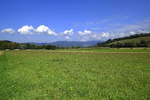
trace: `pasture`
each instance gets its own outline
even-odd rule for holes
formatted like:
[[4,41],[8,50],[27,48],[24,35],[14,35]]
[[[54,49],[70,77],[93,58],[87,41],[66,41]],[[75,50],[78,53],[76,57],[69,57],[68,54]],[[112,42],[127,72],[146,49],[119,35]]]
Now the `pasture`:
[[100,48],[98,49],[75,49],[53,50],[16,50],[0,52],[0,100],[150,100],[150,49],[114,49]]

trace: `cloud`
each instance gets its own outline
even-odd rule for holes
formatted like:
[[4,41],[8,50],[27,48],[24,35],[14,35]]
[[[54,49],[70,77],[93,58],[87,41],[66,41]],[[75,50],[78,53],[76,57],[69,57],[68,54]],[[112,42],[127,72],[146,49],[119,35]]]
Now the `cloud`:
[[65,30],[63,33],[63,35],[67,36],[65,35],[69,36],[67,35],[72,35],[74,32],[74,30],[72,29],[68,30]]
[[35,32],[40,33],[45,33],[49,35],[55,35],[57,34],[48,27],[44,25],[41,25],[36,28]]
[[123,32],[136,31],[143,29],[143,27],[139,25],[125,25],[125,26],[115,29],[114,32]]
[[104,38],[109,36],[109,33],[103,33],[105,32],[101,33],[97,33],[90,30],[84,30],[82,31],[78,31],[79,36],[80,40],[81,41],[85,41],[98,40],[102,39],[104,36]]
[[150,33],[150,20],[145,20],[140,22],[139,22],[135,24],[124,25],[124,26],[116,28],[116,29],[111,30],[111,35],[108,37],[112,39],[115,38],[123,37],[136,34],[146,33]]
[[115,32],[119,32],[122,33],[120,32],[128,33],[132,31],[132,32],[141,33],[145,33],[150,32],[150,20],[146,20],[133,24],[124,25],[120,27],[118,27],[115,29],[111,30],[111,31]]
[[78,31],[78,34],[82,36],[84,35],[88,35],[92,34],[92,31],[88,30],[83,30],[85,31]]
[[[107,19],[100,22],[91,22],[87,24],[89,24],[91,28],[89,28],[93,30],[91,31],[92,30],[88,30],[78,31],[78,33],[80,40],[88,41],[89,40],[104,40],[117,38],[131,35],[143,33],[150,33],[150,19],[148,19],[141,21],[137,22],[133,24],[116,23],[113,23],[118,21],[118,17],[117,17],[111,21],[111,18],[110,20],[108,19],[107,21]],[[120,21],[121,20],[128,21],[126,20],[130,17],[127,16],[122,19],[122,17],[119,17]],[[103,22],[105,23],[107,24],[103,24]],[[81,26],[80,24],[79,26]],[[86,26],[85,24],[84,26]]]
[[15,33],[15,30],[11,28],[7,28],[0,31],[3,33],[11,33],[9,34]]
[[66,41],[67,40],[70,40],[72,38],[69,36],[65,36]]
[[56,35],[66,40],[70,40],[71,38],[74,34],[74,30],[72,29],[68,29],[64,30],[62,33],[61,31],[59,35]]
[[35,29],[32,25],[28,26],[30,25],[24,25],[26,26],[22,26],[22,27],[18,29],[18,33],[23,34],[27,34],[25,35],[30,34],[46,34],[51,35],[55,35],[57,34],[48,27],[44,25],[40,25]]
[[94,32],[90,30],[86,31],[88,30],[84,31],[86,30],[82,31],[77,32],[79,33],[80,42],[81,41],[88,41],[99,40],[104,41],[110,39],[121,37],[130,35],[137,34],[133,32],[132,31],[127,34],[128,33],[120,33],[106,32]]
[[[52,36],[56,36],[56,39],[65,40],[63,39],[70,40],[79,40],[84,41],[99,40],[103,41],[104,40],[112,39],[127,36],[142,33],[150,33],[150,20],[144,20],[144,21],[133,24],[130,24],[118,25],[112,28],[107,28],[104,30],[102,30],[105,27],[99,27],[102,28],[101,30],[93,30],[92,28],[90,29],[86,29],[75,31],[72,29],[67,29],[61,32],[56,32],[52,30],[52,29],[45,25],[39,25],[39,26],[35,28],[31,25],[25,25],[15,31],[14,29],[10,28],[6,28],[0,31],[2,33],[15,33],[16,31],[16,34],[24,34],[28,35],[33,34],[44,34]],[[99,28],[98,25],[97,27]]]
[[21,34],[33,34],[34,29],[33,26],[29,25],[31,26],[26,25],[24,26],[22,26],[22,27],[18,29],[18,32]]
[[128,33],[132,34],[130,35],[133,35],[137,33],[132,31]]
[[102,31],[101,36],[104,37],[108,38],[110,35],[111,34],[107,32],[103,32]]

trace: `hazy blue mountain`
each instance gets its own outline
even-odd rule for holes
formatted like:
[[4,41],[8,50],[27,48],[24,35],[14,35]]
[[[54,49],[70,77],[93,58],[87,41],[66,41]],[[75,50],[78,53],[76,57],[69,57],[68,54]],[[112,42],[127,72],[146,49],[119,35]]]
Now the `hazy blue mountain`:
[[55,41],[57,42],[47,43],[33,43],[31,44],[44,45],[49,45],[47,44],[55,45],[59,47],[82,47],[95,46],[96,44],[102,42],[100,41]]
[[95,45],[99,42],[101,41],[84,41],[86,42],[80,41],[57,41],[52,43],[51,44],[61,47],[78,47],[76,46],[83,47],[94,46]]

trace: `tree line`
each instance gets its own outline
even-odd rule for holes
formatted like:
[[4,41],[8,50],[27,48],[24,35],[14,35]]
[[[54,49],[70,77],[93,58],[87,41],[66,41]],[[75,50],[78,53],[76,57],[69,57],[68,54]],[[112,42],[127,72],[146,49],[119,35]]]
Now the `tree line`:
[[18,49],[52,49],[53,50],[59,48],[53,45],[39,45],[28,43],[18,43],[5,40],[6,41],[0,41],[0,50],[11,49],[9,50]]

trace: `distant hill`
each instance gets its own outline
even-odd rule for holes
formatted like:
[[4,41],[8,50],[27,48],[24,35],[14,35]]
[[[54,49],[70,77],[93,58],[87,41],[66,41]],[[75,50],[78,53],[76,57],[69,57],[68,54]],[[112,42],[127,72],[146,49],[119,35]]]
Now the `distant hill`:
[[94,46],[101,41],[58,41],[56,42],[51,43],[49,44],[55,45],[59,47],[83,47]]
[[13,42],[6,40],[0,40],[0,48],[1,50],[6,49],[18,49],[20,45],[19,43]]
[[98,43],[97,46],[102,47],[150,47],[150,33],[143,33],[141,34],[137,34],[125,37],[113,39],[114,40],[107,40],[107,41],[102,43]]
[[56,49],[57,47],[53,45],[48,44],[50,45],[38,45],[30,43],[18,43],[6,40],[0,40],[0,50],[4,50],[9,49],[11,50],[16,49]]
[[0,40],[0,48],[1,50],[6,49],[54,49],[58,47],[83,47],[96,46],[99,41],[84,41],[86,42],[78,41],[60,41],[49,43],[37,43],[33,42],[29,43],[18,43],[10,41],[4,40]]
[[99,41],[55,41],[57,42],[47,43],[32,43],[30,44],[43,45],[54,45],[58,47],[83,47],[96,46],[98,42],[99,43],[101,42]]

